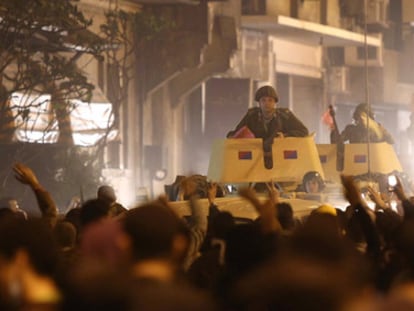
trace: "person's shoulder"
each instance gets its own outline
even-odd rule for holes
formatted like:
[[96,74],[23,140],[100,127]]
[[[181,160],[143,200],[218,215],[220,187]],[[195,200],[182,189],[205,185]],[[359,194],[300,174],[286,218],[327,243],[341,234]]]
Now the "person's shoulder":
[[354,124],[350,123],[352,124],[347,124],[344,129],[343,129],[341,133],[346,136],[353,135],[356,133],[363,131],[365,129],[362,127],[358,127],[358,125]]
[[363,126],[359,126],[355,124],[351,124],[353,123],[349,124],[346,125],[344,130],[358,130],[359,128],[363,129],[364,128]]
[[280,108],[276,108],[276,113],[283,117],[284,118],[288,118],[292,116],[293,114],[289,108],[286,108],[282,107]]
[[111,205],[111,211],[113,216],[117,216],[129,210],[121,204],[117,202],[116,202]]
[[260,114],[261,109],[259,108],[261,107],[251,107],[253,108],[249,108],[246,114],[247,115],[251,116]]
[[261,111],[260,107],[252,107],[248,109],[248,113],[254,113],[252,112],[256,113]]

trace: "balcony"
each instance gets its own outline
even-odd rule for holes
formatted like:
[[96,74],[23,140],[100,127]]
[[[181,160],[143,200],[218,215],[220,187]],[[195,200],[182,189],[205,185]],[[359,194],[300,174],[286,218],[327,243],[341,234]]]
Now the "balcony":
[[380,47],[382,43],[380,38],[369,36],[366,37],[362,34],[335,27],[320,24],[301,20],[281,15],[277,16],[261,15],[244,15],[241,20],[242,28],[265,32],[276,37],[308,45],[317,46],[322,45],[326,47],[347,46],[361,46],[365,44],[365,39],[368,46],[376,47]]
[[198,5],[200,2],[200,0],[135,0],[136,3],[141,4],[152,4],[156,5],[163,4],[183,4]]

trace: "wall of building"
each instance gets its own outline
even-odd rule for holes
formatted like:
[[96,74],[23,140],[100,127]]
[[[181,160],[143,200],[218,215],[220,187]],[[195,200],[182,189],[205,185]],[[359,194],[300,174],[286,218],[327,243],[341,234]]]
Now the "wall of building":
[[412,0],[402,0],[402,6],[403,22],[405,23],[409,23],[414,21],[414,4]]
[[[144,106],[142,124],[137,124],[140,120],[132,104],[128,107],[127,122],[133,130],[127,139],[129,145],[134,145],[134,149],[128,157],[128,166],[136,166],[136,170],[141,172],[144,178],[141,182],[155,193],[161,191],[163,184],[173,183],[176,175],[195,173],[206,173],[208,154],[213,138],[221,135],[225,128],[231,129],[252,103],[251,99],[252,89],[257,83],[268,83],[275,84],[280,94],[284,94],[281,105],[291,108],[294,112],[316,136],[316,141],[326,143],[329,137],[319,118],[327,105],[325,94],[327,90],[323,76],[324,69],[322,61],[324,52],[320,47],[297,43],[292,40],[273,37],[264,31],[255,31],[240,28],[241,1],[231,0],[222,2],[208,2],[207,20],[198,20],[189,14],[178,14],[175,8],[168,8],[180,16],[179,25],[187,25],[180,37],[185,44],[166,46],[153,46],[149,51],[159,51],[161,56],[146,60],[154,71],[147,78],[151,81]],[[400,82],[401,55],[396,51],[384,51],[384,66],[370,67],[368,72],[369,90],[370,98],[375,105],[382,106],[384,112],[390,104],[400,108],[408,103],[409,96],[413,93],[413,85]],[[210,68],[197,72],[197,79],[182,75],[182,80],[178,79],[173,84],[169,84],[169,80],[191,68],[197,68],[199,60],[214,60],[217,53],[226,54],[220,49],[220,45],[210,46],[216,36],[224,36],[228,33],[226,29],[214,29],[217,15],[233,17],[236,28],[238,49],[232,54],[228,70],[215,71]],[[298,1],[297,18],[304,20],[319,23],[323,22],[331,26],[337,27],[341,24],[339,0],[322,0],[318,1]],[[351,84],[349,93],[344,93],[337,96],[338,104],[343,106],[346,113],[352,110],[354,104],[365,100],[365,72],[363,66],[352,65],[349,70]],[[273,16],[282,15],[291,16],[291,0],[266,0],[267,14]],[[167,178],[161,182],[154,182],[146,165],[167,169]],[[349,19],[359,16],[357,11],[351,9],[360,7],[360,1],[348,1]],[[196,46],[189,40],[191,29],[188,25],[198,25],[193,35],[199,39],[204,30],[205,41],[198,40]],[[238,112],[228,119],[223,116],[232,112],[226,112],[216,118],[217,111],[223,111],[220,100],[226,103],[225,109],[234,109]],[[145,146],[153,146],[152,152],[159,150],[164,154],[155,156],[149,161],[151,153],[136,151]],[[213,87],[214,83],[227,85],[227,92],[219,92]],[[142,147],[137,139],[140,129],[144,130]],[[171,64],[166,73],[156,73],[163,70],[165,64]],[[404,14],[404,20],[410,20],[410,14],[408,10]],[[242,89],[237,96],[231,93],[233,89]],[[184,94],[175,94],[173,91],[179,89],[185,90]],[[407,8],[411,0],[403,0],[403,6]],[[164,49],[179,53],[163,53]],[[140,159],[140,153],[148,158]],[[136,95],[136,91],[131,89],[130,93]],[[343,121],[349,122],[347,114]],[[183,51],[189,51],[187,55],[182,55]],[[94,1],[86,0],[89,4]],[[202,124],[208,125],[203,129]],[[164,11],[157,11],[160,15]]]
[[[137,101],[138,96],[135,85],[134,78],[129,82],[126,101],[120,108],[119,133],[116,144],[105,151],[105,161],[109,161],[111,156],[117,159],[115,165],[110,165],[103,173],[107,182],[114,187],[122,204],[129,207],[134,205],[138,188],[137,180],[141,169],[139,154],[141,149],[138,138],[140,134],[138,125],[139,119]],[[100,34],[100,26],[106,22],[105,13],[108,9],[115,9],[113,1],[105,0],[80,0],[79,7],[85,15],[93,20],[91,28],[96,34]],[[108,85],[110,78],[106,63],[99,64],[97,60],[89,58],[80,59],[81,63],[85,64],[86,71],[93,77],[94,82],[98,88],[99,80],[103,82],[101,86],[103,92],[109,94],[110,91]],[[118,1],[118,8],[130,12],[140,12],[141,5],[126,1]],[[132,55],[130,61],[131,67],[134,68],[134,60]],[[133,70],[129,73],[134,77]],[[122,53],[120,46],[120,56]]]
[[254,80],[267,80],[269,76],[269,58],[268,35],[262,32],[250,30],[241,30],[241,40],[239,57],[239,61],[237,65],[238,69],[239,77],[248,77]]
[[304,1],[298,3],[303,3],[298,5],[298,18],[302,20],[318,23],[320,23],[321,19],[321,12],[320,8],[321,2],[319,1]]
[[340,27],[341,23],[340,18],[340,13],[339,0],[327,0],[327,10],[326,8],[327,15],[326,19],[327,25],[335,27]]
[[285,39],[281,39],[274,36],[270,36],[271,50],[275,55],[275,67],[271,69],[277,72],[315,78],[322,78],[322,51],[321,47],[308,45],[295,42]]
[[273,16],[282,15],[286,16],[290,16],[290,1],[284,0],[268,0],[266,1],[267,15]]
[[323,140],[322,131],[327,130],[326,128],[321,127],[321,118],[324,107],[323,96],[323,86],[322,79],[318,79],[299,76],[292,76],[292,109],[297,116],[307,127],[310,133],[315,133],[315,141],[318,143],[328,142]]

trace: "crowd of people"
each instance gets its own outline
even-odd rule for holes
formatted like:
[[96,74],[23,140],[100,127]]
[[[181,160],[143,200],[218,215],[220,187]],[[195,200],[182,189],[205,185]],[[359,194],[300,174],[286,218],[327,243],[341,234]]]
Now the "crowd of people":
[[[268,198],[261,201],[253,188],[239,189],[239,195],[251,203],[259,216],[251,221],[239,222],[230,212],[222,210],[216,198],[220,187],[214,183],[191,183],[191,178],[183,177],[183,188],[178,190],[187,199],[191,208],[190,216],[183,218],[177,215],[166,195],[127,210],[118,202],[111,186],[98,187],[96,196],[63,213],[59,212],[50,193],[41,184],[31,168],[19,162],[13,166],[17,180],[33,189],[42,216],[38,218],[28,215],[16,206],[16,197],[1,201],[0,218],[0,310],[342,310],[408,310],[414,307],[414,202],[409,198],[399,180],[393,190],[401,208],[394,210],[375,189],[369,188],[371,198],[376,205],[374,210],[368,206],[352,176],[342,176],[343,192],[350,205],[344,211],[323,203],[304,219],[296,219],[291,204],[281,201],[279,190],[272,182],[268,182]],[[208,210],[200,205],[200,195],[208,199]]]
[[[107,185],[100,186],[94,198],[74,204],[63,212],[58,209],[50,192],[43,187],[30,167],[22,163],[15,163],[12,168],[18,180],[34,192],[41,217],[30,216],[18,207],[18,198],[6,197],[0,200],[0,310],[190,310],[215,310],[219,311],[248,310],[325,310],[329,311],[380,310],[409,310],[414,308],[414,203],[399,179],[392,191],[398,203],[396,210],[384,198],[384,194],[368,187],[368,195],[375,204],[374,208],[368,205],[353,176],[341,176],[344,195],[349,203],[345,210],[323,203],[304,218],[298,219],[289,203],[280,199],[280,189],[272,182],[265,184],[268,194],[266,200],[261,199],[253,187],[238,190],[238,195],[250,202],[259,217],[241,222],[231,212],[222,210],[218,199],[224,191],[218,184],[207,181],[203,175],[182,176],[166,189],[166,195],[128,209],[118,203],[114,189]],[[270,147],[275,137],[308,136],[308,129],[288,109],[276,108],[278,97],[273,87],[265,86],[257,90],[255,98],[260,107],[250,109],[234,130],[228,133],[228,138],[251,137],[263,138],[265,147]],[[391,140],[376,124],[366,106],[353,116],[373,132],[372,141]],[[303,180],[303,191],[316,194],[324,189],[323,181],[317,172],[310,172]],[[179,217],[169,200],[188,200],[191,213],[186,217]],[[350,130],[332,138],[345,140]],[[200,204],[201,197],[209,201],[208,210]]]

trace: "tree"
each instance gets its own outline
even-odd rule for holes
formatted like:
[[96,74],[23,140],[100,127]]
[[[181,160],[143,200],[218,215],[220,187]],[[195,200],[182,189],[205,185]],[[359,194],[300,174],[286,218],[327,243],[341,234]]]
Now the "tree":
[[[87,19],[70,0],[49,1],[45,0],[0,0],[0,56],[0,130],[11,126],[11,97],[13,93],[50,94],[51,110],[50,128],[56,128],[56,123],[60,133],[58,142],[68,145],[73,145],[72,131],[69,118],[70,112],[74,107],[70,99],[90,100],[94,86],[88,82],[86,77],[76,63],[81,55],[89,54],[100,58],[105,41],[87,30],[93,21]],[[24,121],[28,117],[30,104],[19,110],[18,114]]]
[[[62,205],[67,197],[79,192],[79,187],[93,189],[93,182],[99,182],[99,176],[102,159],[99,155],[106,142],[105,138],[94,148],[77,148],[73,143],[70,113],[75,107],[74,98],[89,103],[94,87],[76,63],[82,55],[91,55],[101,61],[105,60],[111,70],[110,78],[111,99],[115,121],[107,131],[119,126],[119,112],[121,105],[126,104],[129,81],[133,77],[135,66],[130,62],[138,52],[137,41],[133,33],[138,33],[141,40],[146,40],[163,28],[157,22],[158,18],[134,12],[130,13],[119,10],[117,6],[108,8],[106,25],[102,25],[102,38],[89,31],[92,21],[87,19],[71,0],[50,1],[46,0],[0,0],[0,90],[0,143],[11,142],[15,132],[16,120],[28,120],[33,111],[39,111],[42,103],[33,101],[16,108],[12,99],[13,94],[48,94],[50,103],[49,123],[44,135],[49,131],[59,131],[58,144],[49,146],[38,144],[24,145],[14,144],[3,145],[2,163],[7,166],[12,160],[17,159],[44,170],[43,175],[49,179],[49,186]],[[7,167],[2,166],[0,170],[3,186],[10,180]],[[45,156],[49,156],[48,163],[41,164]],[[0,194],[8,191],[5,187],[1,187]]]
[[101,36],[107,43],[110,48],[105,49],[104,53],[109,69],[108,79],[109,98],[113,106],[113,110],[115,117],[114,127],[119,126],[119,111],[121,106],[125,105],[128,99],[128,89],[131,81],[134,77],[136,66],[134,62],[136,56],[143,52],[144,47],[143,43],[152,40],[157,35],[165,31],[174,27],[173,23],[153,14],[147,14],[147,12],[128,12],[119,8],[119,1],[117,0],[111,2],[105,16],[105,23],[100,26],[101,32]]
[[[67,202],[67,198],[78,192],[80,187],[94,189],[100,178],[99,159],[91,151],[73,146],[73,140],[70,115],[76,104],[72,99],[89,102],[94,88],[77,64],[79,57],[86,55],[101,59],[102,50],[105,46],[105,41],[88,30],[93,21],[86,18],[74,3],[76,1],[64,0],[55,1],[41,0],[0,0],[0,143],[7,143],[2,146],[0,174],[2,178],[0,193],[13,193],[14,188],[10,178],[9,167],[16,158],[27,163],[38,171],[40,176],[44,176],[47,188],[51,190],[61,204]],[[14,135],[17,119],[27,121],[35,110],[39,119],[42,113],[40,109],[43,102],[33,101],[18,106],[14,104],[12,96],[16,93],[38,97],[45,94],[49,94],[50,108],[48,123],[44,136],[50,130],[59,131],[58,145],[51,145],[10,143]]]

